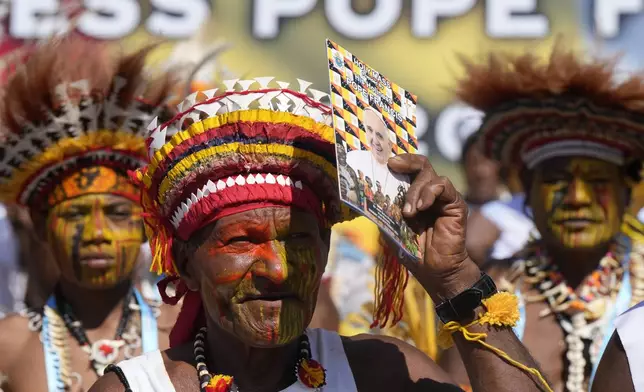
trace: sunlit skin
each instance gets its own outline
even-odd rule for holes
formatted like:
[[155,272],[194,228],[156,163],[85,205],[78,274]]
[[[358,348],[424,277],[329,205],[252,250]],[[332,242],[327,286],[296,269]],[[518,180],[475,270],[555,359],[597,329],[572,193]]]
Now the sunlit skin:
[[47,240],[51,246],[64,279],[87,288],[105,288],[110,287],[130,278],[134,269],[141,245],[144,241],[144,230],[140,215],[142,211],[139,206],[127,198],[109,194],[88,194],[60,202],[49,210],[47,217]]
[[391,157],[392,153],[393,144],[389,136],[389,131],[383,121],[374,110],[365,110],[363,116],[363,122],[366,132],[365,134],[367,143],[371,150],[371,152],[377,162],[383,165],[387,163],[387,160]]
[[271,347],[284,345],[298,338],[311,320],[315,307],[319,285],[326,262],[327,245],[313,215],[296,209],[280,207],[269,207],[235,214],[222,218],[193,235],[191,241],[198,241],[195,252],[179,263],[187,262],[184,279],[191,289],[200,291],[208,317],[220,328],[232,334],[246,344],[256,347]]
[[621,220],[627,201],[626,185],[623,174],[616,165],[604,161],[588,158],[557,158],[545,162],[536,168],[533,175],[530,196],[530,202],[536,225],[545,240],[567,248],[593,248],[608,243],[619,231]]

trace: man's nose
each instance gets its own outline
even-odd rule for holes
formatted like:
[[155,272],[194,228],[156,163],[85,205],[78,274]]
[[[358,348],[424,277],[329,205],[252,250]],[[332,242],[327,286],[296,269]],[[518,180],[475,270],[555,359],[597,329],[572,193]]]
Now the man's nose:
[[284,283],[288,277],[289,271],[287,260],[287,252],[284,243],[279,241],[271,241],[263,244],[255,251],[255,257],[257,261],[254,264],[251,271],[253,276],[266,278],[273,283],[278,284]]
[[587,182],[580,178],[574,178],[568,186],[567,193],[564,202],[567,205],[575,207],[584,206],[588,205],[592,203],[592,193],[591,186]]
[[109,227],[105,214],[101,211],[93,211],[91,214],[86,220],[83,231],[82,239],[85,244],[94,244],[98,245],[104,243],[110,243],[112,240],[112,231]]

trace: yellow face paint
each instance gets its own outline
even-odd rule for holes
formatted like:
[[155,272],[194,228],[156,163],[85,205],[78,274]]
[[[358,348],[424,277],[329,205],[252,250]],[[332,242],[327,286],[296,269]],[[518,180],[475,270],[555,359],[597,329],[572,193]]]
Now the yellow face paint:
[[140,215],[142,211],[139,206],[127,198],[109,194],[88,194],[61,202],[50,209],[47,221],[48,233],[48,241],[52,247],[63,277],[82,286],[99,288],[112,286],[130,277],[135,267],[141,245],[144,240],[143,224]]
[[616,165],[604,161],[588,158],[577,158],[563,159],[559,158],[547,161],[535,170],[530,196],[532,209],[537,227],[545,239],[553,239],[568,248],[590,248],[609,242],[618,232],[626,201],[626,186],[622,174]]

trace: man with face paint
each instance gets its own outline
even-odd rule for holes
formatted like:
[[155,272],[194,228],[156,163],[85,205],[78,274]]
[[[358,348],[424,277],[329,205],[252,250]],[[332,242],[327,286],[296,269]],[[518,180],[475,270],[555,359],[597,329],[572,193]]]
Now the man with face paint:
[[[345,339],[330,331],[307,328],[315,307],[318,288],[327,261],[330,227],[347,215],[341,210],[330,108],[319,101],[325,94],[300,79],[298,90],[287,89],[289,84],[264,78],[224,81],[225,88],[190,95],[181,106],[183,110],[173,120],[156,126],[149,139],[151,164],[137,172],[143,191],[142,203],[154,256],[153,268],[168,275],[161,287],[164,300],[173,304],[184,295],[182,309],[171,335],[171,349],[124,361],[97,382],[92,391],[317,391],[457,391],[440,368],[420,351],[396,339],[381,336],[361,335]],[[490,300],[503,297],[467,255],[464,244],[466,205],[449,180],[438,176],[425,156],[405,155],[386,161],[392,171],[416,177],[407,194],[405,216],[422,234],[426,258],[421,261],[403,260],[437,303],[446,320],[453,319],[452,327],[470,322],[476,307],[488,316],[495,307],[481,309],[481,295]],[[457,333],[453,337],[479,382],[475,387],[481,391],[540,391],[532,377]],[[407,272],[390,246],[383,251],[382,284],[376,304],[377,324],[399,321]],[[508,326],[509,318],[501,316],[499,328],[488,324],[467,326],[487,341],[528,366],[535,366]],[[463,306],[445,300],[463,296],[479,299]],[[499,305],[518,316],[517,302]],[[173,293],[165,293],[168,284],[174,287]]]
[[[586,61],[557,46],[546,63],[530,54],[514,57],[503,54],[490,54],[487,64],[466,63],[467,75],[457,90],[460,99],[485,113],[485,119],[479,131],[487,154],[496,159],[505,167],[519,167],[528,205],[541,238],[530,243],[506,265],[496,265],[492,274],[504,288],[520,296],[522,319],[514,330],[545,370],[557,391],[586,392],[599,358],[614,328],[615,318],[632,304],[641,301],[643,280],[640,250],[632,246],[643,227],[634,217],[624,214],[629,198],[632,168],[642,156],[644,133],[641,117],[644,100],[644,80],[634,76],[619,83],[613,82],[614,62]],[[460,373],[457,355],[445,356],[445,364],[452,374],[465,381],[464,372]]]
[[139,189],[128,177],[127,171],[136,169],[146,160],[145,125],[164,103],[172,83],[166,74],[151,87],[147,86],[142,70],[149,49],[115,59],[105,46],[78,38],[64,37],[42,45],[7,83],[0,112],[4,140],[0,157],[0,194],[4,200],[28,206],[35,229],[51,250],[60,273],[59,282],[43,309],[31,309],[22,315],[10,317],[0,322],[0,371],[6,378],[5,391],[40,391],[87,390],[103,372],[108,364],[167,345],[167,331],[157,330],[161,324],[169,325],[173,320],[157,321],[158,305],[150,305],[133,283],[139,250],[145,239]]

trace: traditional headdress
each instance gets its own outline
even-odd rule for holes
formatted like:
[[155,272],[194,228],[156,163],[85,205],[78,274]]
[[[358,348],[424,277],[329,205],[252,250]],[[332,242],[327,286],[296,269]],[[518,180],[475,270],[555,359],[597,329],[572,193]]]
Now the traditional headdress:
[[644,150],[644,79],[640,76],[632,76],[620,82],[615,80],[615,61],[586,61],[557,45],[545,63],[532,54],[513,56],[502,53],[490,53],[486,63],[476,64],[464,60],[467,77],[461,81],[457,89],[457,96],[466,103],[486,113],[480,130],[486,152],[490,156],[498,160],[505,166],[520,164],[529,169],[550,158],[565,156],[586,156],[601,159],[620,165],[628,163],[629,159],[642,157]]
[[[112,193],[124,196],[138,202],[140,191],[127,177],[127,171],[138,168],[146,161],[145,126],[158,112],[170,89],[171,79],[167,76],[153,84],[147,84],[143,73],[144,61],[149,49],[118,59],[113,59],[105,45],[79,38],[65,37],[45,44],[32,53],[27,63],[14,74],[5,87],[0,114],[4,139],[0,151],[0,195],[5,202],[16,202],[34,208],[46,208],[66,199],[89,193]],[[85,172],[86,182],[78,181],[74,174]]]
[[[225,89],[218,94],[216,89],[192,93],[179,106],[179,113],[172,120],[160,125],[153,120],[149,142],[150,164],[136,173],[142,187],[142,199],[153,256],[152,269],[172,277],[178,275],[172,252],[173,236],[186,241],[195,231],[216,220],[228,215],[267,206],[295,206],[314,213],[319,226],[329,228],[349,214],[340,203],[335,155],[335,134],[331,125],[331,109],[320,101],[329,94],[308,87],[311,83],[298,79],[298,90],[288,89],[289,83],[277,82],[274,86],[272,77],[224,81]],[[165,296],[165,285],[171,278],[159,287],[166,302],[175,303],[181,295],[187,295],[171,339],[173,345],[188,339],[201,309],[199,295],[180,287],[176,298]]]

